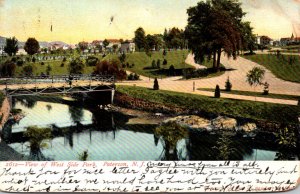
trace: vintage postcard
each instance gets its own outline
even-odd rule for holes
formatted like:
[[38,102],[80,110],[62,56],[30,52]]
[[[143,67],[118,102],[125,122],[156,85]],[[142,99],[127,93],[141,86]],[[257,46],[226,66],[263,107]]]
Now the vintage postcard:
[[294,190],[299,183],[300,171],[299,163],[300,155],[300,0],[93,0],[0,0],[0,191],[5,192],[244,192],[273,192]]

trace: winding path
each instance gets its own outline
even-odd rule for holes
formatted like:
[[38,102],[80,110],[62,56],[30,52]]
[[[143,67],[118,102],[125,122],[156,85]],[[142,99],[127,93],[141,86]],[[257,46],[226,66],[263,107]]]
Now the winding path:
[[[263,91],[263,86],[257,86],[256,88],[250,87],[246,80],[246,73],[254,67],[258,66],[266,70],[265,79],[270,85],[269,87],[270,93],[283,94],[300,95],[300,84],[286,81],[277,78],[268,70],[262,66],[256,63],[241,57],[239,57],[235,60],[222,56],[221,62],[225,67],[229,69],[234,69],[231,71],[227,71],[222,75],[217,77],[201,79],[184,80],[180,80],[179,81],[180,77],[172,77],[158,80],[159,82],[160,89],[173,91],[187,93],[199,94],[209,96],[213,96],[213,92],[205,91],[200,91],[196,88],[214,88],[218,84],[222,88],[224,88],[225,83],[228,77],[229,77],[232,84],[234,90],[251,91]],[[227,98],[255,101],[293,105],[297,105],[297,101],[293,100],[288,100],[269,98],[249,96],[229,94],[222,93],[220,97]],[[153,79],[141,77],[141,81],[121,82],[117,84],[122,85],[134,85],[144,87],[152,88],[153,84]],[[193,59],[193,55],[189,54],[186,61],[191,65],[197,66]],[[195,83],[195,91],[193,91],[193,83]]]

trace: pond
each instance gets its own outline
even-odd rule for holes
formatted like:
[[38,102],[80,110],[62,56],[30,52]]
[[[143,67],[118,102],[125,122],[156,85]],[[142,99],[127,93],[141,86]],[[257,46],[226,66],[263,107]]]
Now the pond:
[[[2,138],[10,148],[11,148],[18,154],[22,155],[25,160],[54,160],[58,161],[73,160],[80,160],[83,152],[87,151],[88,155],[87,160],[224,160],[224,157],[233,160],[261,160],[290,159],[294,160],[299,158],[296,153],[291,153],[285,154],[280,151],[274,140],[275,136],[271,134],[259,134],[255,137],[245,137],[237,135],[233,136],[225,137],[219,134],[213,134],[206,132],[201,132],[192,130],[188,131],[187,135],[176,141],[174,148],[170,148],[163,137],[157,135],[154,131],[158,125],[152,124],[140,124],[128,123],[131,117],[119,112],[112,112],[96,109],[90,109],[82,107],[79,103],[64,103],[46,100],[41,99],[32,101],[25,99],[17,99],[12,108],[21,109],[25,117],[18,122],[8,122],[4,128],[2,134]],[[43,144],[38,150],[38,154],[33,151],[30,145],[31,139],[23,134],[28,126],[51,127],[51,138],[43,140]],[[230,146],[231,153],[222,153],[224,146]]]

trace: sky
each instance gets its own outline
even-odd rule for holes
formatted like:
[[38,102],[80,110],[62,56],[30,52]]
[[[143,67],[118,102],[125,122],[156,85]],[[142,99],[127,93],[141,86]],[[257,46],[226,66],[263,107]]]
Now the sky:
[[[25,41],[29,37],[34,37],[40,41],[56,41],[58,40],[74,44],[83,41],[102,40],[106,38],[127,39],[133,38],[135,30],[139,27],[143,27],[147,34],[163,33],[165,28],[177,27],[184,29],[187,24],[187,15],[186,11],[189,7],[197,5],[200,0],[0,0],[0,36],[9,37],[15,36],[19,41]],[[244,19],[246,21],[250,21],[256,35],[266,35],[274,39],[278,39],[282,37],[290,37],[293,32],[295,36],[300,36],[300,0],[240,0],[243,10],[247,13]],[[113,22],[110,21],[113,16]]]

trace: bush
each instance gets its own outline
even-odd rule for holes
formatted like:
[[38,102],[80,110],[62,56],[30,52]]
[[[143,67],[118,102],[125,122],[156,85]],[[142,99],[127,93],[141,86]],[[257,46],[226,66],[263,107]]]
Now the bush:
[[167,60],[165,58],[163,61],[163,65],[167,65]]
[[127,79],[130,80],[138,80],[140,76],[138,74],[134,73],[130,73],[130,74]]
[[33,64],[34,63],[36,62],[36,58],[34,56],[32,59]]
[[60,67],[64,67],[64,63],[61,63]]
[[153,60],[152,63],[152,68],[155,69],[157,67],[156,64],[155,60]]
[[220,98],[220,89],[219,85],[216,85],[214,97],[216,98]]
[[169,68],[169,75],[173,76],[175,73],[175,69],[174,65],[171,65]]
[[123,80],[127,78],[127,75],[125,70],[121,69],[121,64],[119,60],[113,60],[109,61],[103,60],[105,61],[98,62],[94,71],[94,74],[114,75],[118,80]]
[[17,63],[18,66],[22,66],[24,63],[25,62],[21,59],[22,60],[18,60]]
[[127,69],[128,67],[129,69],[129,65],[130,66],[128,62],[126,64]]
[[2,76],[6,77],[7,76],[9,77],[14,76],[16,68],[16,66],[15,62],[7,60],[8,61],[5,61],[2,65],[0,62],[0,77]]
[[63,57],[63,62],[66,62],[67,61],[66,57]]
[[268,95],[269,93],[269,86],[268,82],[266,82],[262,85],[264,86],[263,95]]
[[41,62],[41,65],[44,65],[44,62]]
[[97,63],[99,59],[98,58],[93,56],[89,56],[86,60],[86,64],[89,66],[96,66]]
[[160,65],[161,63],[160,59],[158,59],[156,65],[157,68],[160,69]]
[[159,90],[159,86],[157,78],[155,78],[154,83],[153,90]]
[[227,91],[231,91],[232,87],[232,85],[229,79],[229,76],[227,80],[225,83],[225,90]]

